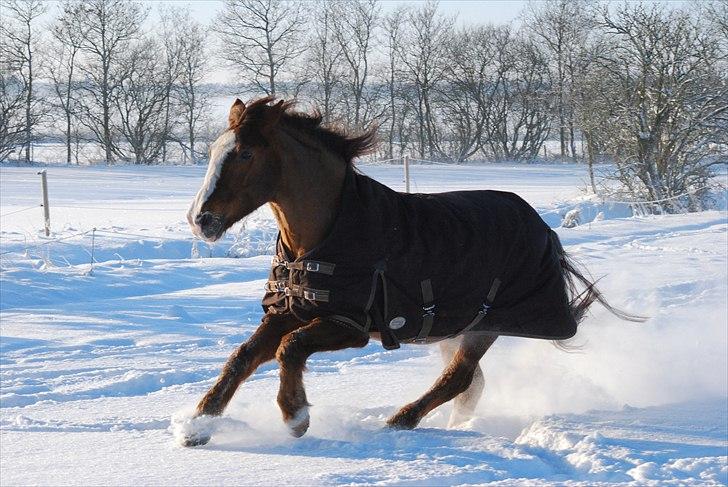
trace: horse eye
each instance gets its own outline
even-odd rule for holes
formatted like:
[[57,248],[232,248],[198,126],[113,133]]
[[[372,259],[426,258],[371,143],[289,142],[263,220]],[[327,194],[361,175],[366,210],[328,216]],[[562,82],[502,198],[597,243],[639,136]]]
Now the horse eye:
[[246,162],[250,160],[251,159],[253,155],[251,150],[249,150],[245,149],[247,150],[242,150],[240,153],[240,157],[242,161]]

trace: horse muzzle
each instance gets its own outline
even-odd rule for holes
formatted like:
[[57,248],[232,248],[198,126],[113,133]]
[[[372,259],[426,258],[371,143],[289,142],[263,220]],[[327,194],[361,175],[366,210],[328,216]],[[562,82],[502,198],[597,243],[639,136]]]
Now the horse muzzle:
[[194,233],[208,241],[213,242],[219,239],[224,232],[224,221],[222,216],[206,211],[196,216],[194,220],[195,229],[200,231]]

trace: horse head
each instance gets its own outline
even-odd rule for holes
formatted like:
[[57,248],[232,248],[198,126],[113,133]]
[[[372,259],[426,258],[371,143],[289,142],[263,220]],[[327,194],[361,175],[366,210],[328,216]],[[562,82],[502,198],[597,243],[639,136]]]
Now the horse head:
[[202,185],[191,205],[187,218],[194,234],[210,243],[218,240],[228,228],[264,204],[271,203],[280,227],[295,220],[294,212],[300,215],[296,234],[317,236],[321,229],[312,220],[324,222],[332,208],[323,208],[337,199],[345,169],[355,157],[372,150],[375,145],[375,128],[352,134],[339,128],[323,126],[320,112],[306,113],[292,111],[293,101],[274,101],[274,97],[266,97],[250,102],[247,106],[238,99],[232,105],[228,119],[228,127],[211,146],[208,168]]
[[281,171],[280,153],[272,142],[274,128],[289,104],[281,101],[271,106],[272,97],[268,97],[252,102],[247,106],[237,98],[230,110],[227,128],[211,146],[207,171],[202,186],[193,201],[187,215],[188,221],[195,235],[209,242],[215,242],[234,224],[264,204],[272,200],[276,193]]

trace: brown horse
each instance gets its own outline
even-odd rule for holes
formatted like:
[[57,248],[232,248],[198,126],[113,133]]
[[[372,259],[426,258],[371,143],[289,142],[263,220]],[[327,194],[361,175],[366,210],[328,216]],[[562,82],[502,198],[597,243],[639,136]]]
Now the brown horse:
[[[569,263],[556,237],[525,202],[505,192],[461,192],[436,196],[398,194],[353,171],[352,160],[374,148],[374,131],[353,135],[321,125],[321,116],[293,112],[292,103],[263,98],[247,105],[237,99],[229,112],[229,127],[212,145],[206,178],[187,215],[194,234],[210,242],[219,239],[229,227],[266,203],[270,204],[279,227],[278,253],[265,301],[267,310],[257,331],[231,354],[216,382],[197,405],[196,416],[220,416],[241,383],[260,365],[276,358],[280,367],[280,387],[277,398],[284,419],[294,437],[304,435],[309,425],[308,405],[302,377],[306,361],[313,353],[365,346],[371,337],[394,349],[402,342],[424,343],[441,339],[441,350],[448,365],[432,387],[421,398],[403,407],[387,421],[389,427],[413,429],[431,410],[455,398],[451,425],[470,417],[485,386],[479,361],[500,334],[559,339],[570,337],[589,306],[595,299],[608,306],[596,289]],[[521,274],[541,275],[510,280],[508,270],[487,273],[485,260],[476,258],[467,269],[475,268],[474,297],[460,292],[462,306],[450,307],[432,295],[432,288],[447,288],[446,283],[465,278],[456,257],[435,259],[449,262],[443,272],[454,274],[439,281],[417,279],[411,287],[422,288],[421,312],[408,308],[410,300],[397,309],[397,272],[403,275],[400,284],[423,269],[432,256],[410,241],[405,246],[422,250],[415,265],[411,260],[398,270],[396,261],[388,268],[363,255],[363,249],[378,248],[377,240],[361,243],[365,229],[384,234],[413,233],[410,222],[441,219],[443,242],[450,246],[466,246],[465,240],[488,246],[500,243],[508,249],[509,257],[491,259],[513,262]],[[479,240],[480,222],[490,206],[506,206],[520,225],[514,240]],[[311,260],[312,253],[326,240],[342,249],[337,262]],[[533,321],[551,319],[552,326],[547,332],[529,329],[524,315]],[[208,442],[209,433],[193,433],[183,440],[187,447]],[[369,208],[387,204],[396,205],[368,220],[359,214]],[[317,282],[331,282],[329,291],[306,286]],[[404,222],[392,222],[387,212],[403,213]],[[379,253],[395,254],[385,238]],[[463,307],[475,317],[472,321],[456,312]],[[575,293],[574,279],[586,288],[582,293]],[[347,260],[361,265],[346,272]],[[537,241],[537,248],[516,242]],[[528,286],[528,300],[518,286]],[[417,212],[431,212],[427,218],[418,218]],[[404,324],[417,327],[407,335]],[[497,213],[493,225],[503,225]],[[453,326],[444,330],[438,323],[449,323]],[[504,232],[491,232],[494,239]],[[345,289],[338,293],[337,282]]]

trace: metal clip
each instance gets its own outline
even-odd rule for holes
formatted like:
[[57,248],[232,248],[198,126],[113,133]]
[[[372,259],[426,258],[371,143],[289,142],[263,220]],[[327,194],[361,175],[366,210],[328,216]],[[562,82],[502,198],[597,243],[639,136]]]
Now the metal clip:
[[424,312],[424,314],[423,316],[429,315],[434,317],[436,305],[432,304],[433,305],[427,306],[422,308]]
[[272,262],[272,266],[283,266],[284,268],[289,269],[289,262],[281,259],[280,259],[277,255],[273,257]]
[[304,299],[312,301],[316,301],[317,297],[316,292],[307,289],[303,291],[303,295]]
[[292,295],[292,291],[291,291],[290,287],[286,286],[287,287],[284,287],[283,291],[285,295],[285,296],[290,297]]
[[312,262],[308,261],[310,262],[306,262],[306,270],[309,271],[313,272],[317,272],[320,270],[320,266],[318,262]]

